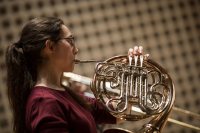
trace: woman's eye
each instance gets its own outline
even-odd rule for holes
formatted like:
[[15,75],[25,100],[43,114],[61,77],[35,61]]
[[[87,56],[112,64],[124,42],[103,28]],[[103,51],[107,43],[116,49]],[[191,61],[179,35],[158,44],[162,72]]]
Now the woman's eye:
[[71,46],[75,46],[75,38],[72,36],[68,37],[62,39],[65,39]]

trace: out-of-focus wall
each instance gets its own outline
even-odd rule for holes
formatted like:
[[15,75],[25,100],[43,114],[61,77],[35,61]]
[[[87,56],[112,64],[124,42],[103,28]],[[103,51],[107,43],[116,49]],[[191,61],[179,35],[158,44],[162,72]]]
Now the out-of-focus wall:
[[[199,68],[200,64],[200,0],[42,0],[0,0],[0,133],[12,133],[12,114],[7,100],[5,81],[6,79],[5,52],[7,45],[16,41],[19,39],[19,35],[23,25],[32,18],[46,16],[57,16],[64,20],[64,21],[74,33],[77,39],[77,46],[79,50],[78,58],[83,59],[105,59],[115,55],[126,54],[128,49],[136,45],[141,45],[144,47],[145,53],[150,53],[151,58],[166,68],[172,77],[175,84],[176,92],[176,97],[175,106],[192,111],[196,113],[200,113],[200,72]],[[166,133],[195,133],[197,131],[173,124],[169,123],[168,122],[163,132]],[[75,73],[91,77],[94,72],[94,65],[90,64],[85,65],[77,65],[75,69]],[[188,116],[172,111],[172,117],[200,127],[200,121]],[[127,123],[116,126],[126,127],[130,129],[134,129],[134,124]],[[105,125],[99,127],[100,129],[107,126]]]

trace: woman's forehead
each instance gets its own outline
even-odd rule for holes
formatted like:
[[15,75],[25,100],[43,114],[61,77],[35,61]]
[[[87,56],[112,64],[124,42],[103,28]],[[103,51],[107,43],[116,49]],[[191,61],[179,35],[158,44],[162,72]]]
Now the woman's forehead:
[[72,34],[68,27],[66,25],[62,25],[61,28],[62,28],[63,36],[66,37],[73,35]]

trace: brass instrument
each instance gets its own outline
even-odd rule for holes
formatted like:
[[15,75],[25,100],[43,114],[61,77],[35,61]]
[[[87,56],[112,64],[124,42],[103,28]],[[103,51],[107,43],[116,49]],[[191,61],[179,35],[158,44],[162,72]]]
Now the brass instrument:
[[[94,76],[92,80],[86,77],[81,76],[68,73],[64,73],[64,77],[71,78],[76,81],[91,85],[91,89],[94,94],[95,98],[102,102],[113,116],[123,119],[131,121],[138,121],[143,119],[150,118],[149,122],[145,123],[142,128],[135,132],[140,133],[160,133],[168,120],[169,121],[168,117],[173,107],[174,102],[175,98],[175,91],[173,83],[171,78],[164,68],[163,68],[151,59],[144,59],[143,55],[134,56],[133,58],[125,55],[120,56],[115,56],[104,61],[85,61],[75,60],[76,63],[89,63],[93,62],[97,63],[95,68],[95,72]],[[133,132],[119,128],[114,130],[109,129],[104,133],[120,132],[133,133]],[[186,126],[192,128],[192,126],[187,124],[183,126]],[[193,127],[199,130],[200,130],[198,127]],[[174,122],[172,118],[170,122]]]

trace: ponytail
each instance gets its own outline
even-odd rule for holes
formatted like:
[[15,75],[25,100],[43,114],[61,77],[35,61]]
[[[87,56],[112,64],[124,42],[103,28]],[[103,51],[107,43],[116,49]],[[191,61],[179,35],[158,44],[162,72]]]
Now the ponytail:
[[[7,78],[8,96],[12,109],[13,107],[14,119],[14,131],[17,133],[22,133],[26,132],[24,130],[25,121],[22,121],[20,120],[23,119],[25,120],[25,118],[21,118],[21,117],[25,117],[25,115],[19,115],[21,114],[25,114],[25,107],[28,95],[29,95],[30,91],[30,90],[33,86],[34,83],[33,82],[32,77],[30,73],[27,68],[25,58],[23,51],[24,50],[20,47],[20,43],[15,43],[13,44],[8,46],[6,53],[7,76]],[[18,127],[18,129],[15,128]]]

